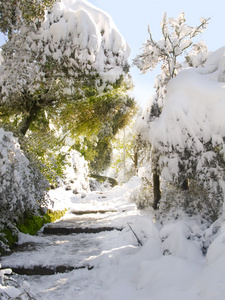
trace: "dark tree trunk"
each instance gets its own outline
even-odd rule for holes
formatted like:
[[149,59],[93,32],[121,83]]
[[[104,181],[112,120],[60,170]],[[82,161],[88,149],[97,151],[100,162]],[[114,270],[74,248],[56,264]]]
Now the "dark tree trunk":
[[24,117],[22,121],[19,130],[20,128],[20,133],[24,135],[25,135],[30,126],[32,122],[36,119],[37,115],[41,109],[41,107],[36,105],[37,104],[33,104],[32,108],[31,108],[29,113],[28,115]]
[[185,179],[181,185],[181,189],[185,191],[185,190],[189,190],[189,184],[188,179]]
[[137,149],[134,154],[134,165],[136,172],[138,168],[138,154]]
[[153,187],[154,199],[153,208],[156,209],[158,208],[158,204],[161,198],[160,183],[160,178],[158,174],[154,173],[153,176]]

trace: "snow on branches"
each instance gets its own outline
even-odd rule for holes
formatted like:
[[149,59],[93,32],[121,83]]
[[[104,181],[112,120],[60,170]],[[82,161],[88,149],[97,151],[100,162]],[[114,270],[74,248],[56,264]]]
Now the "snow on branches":
[[39,171],[33,167],[22,151],[18,142],[11,132],[7,132],[0,128],[0,208],[0,229],[3,223],[4,224],[10,225],[12,221],[18,221],[24,212],[34,212],[44,203],[45,195],[45,190],[47,187],[47,182],[42,177]]
[[209,19],[201,18],[201,22],[199,26],[195,27],[192,27],[186,24],[186,20],[183,11],[176,19],[172,18],[168,18],[165,12],[161,23],[162,38],[158,41],[154,40],[151,33],[150,26],[148,26],[149,39],[145,43],[143,49],[143,53],[138,55],[135,59],[134,62],[143,73],[155,68],[157,64],[161,61],[165,63],[166,62],[168,66],[168,77],[173,78],[176,74],[176,70],[181,68],[181,64],[177,61],[177,57],[183,53],[186,49],[190,47],[193,43],[192,39],[206,28]]
[[185,179],[193,179],[207,191],[209,192],[209,208],[213,212],[211,218],[216,218],[221,211],[223,202],[225,197],[225,148],[224,144],[225,138],[225,123],[224,119],[225,101],[225,83],[221,79],[221,75],[224,71],[224,62],[225,46],[209,55],[209,56],[203,67],[195,68],[188,68],[182,71],[173,79],[169,83],[164,107],[160,116],[150,126],[149,138],[152,146],[152,150],[155,155],[152,159],[157,161],[162,176],[166,181],[182,183]]
[[43,22],[37,20],[29,25],[23,25],[20,31],[14,34],[10,40],[2,47],[4,60],[2,65],[4,71],[2,77],[2,92],[8,101],[12,101],[14,95],[18,100],[18,94],[30,94],[35,95],[40,98],[40,91],[47,94],[44,101],[52,101],[56,98],[60,99],[62,93],[70,95],[81,92],[83,83],[93,81],[96,89],[102,90],[116,82],[123,75],[127,72],[128,68],[127,60],[130,50],[126,42],[117,29],[109,15],[89,3],[85,0],[63,0],[55,3],[50,11],[46,12],[45,19]]
[[[162,35],[161,39],[157,41],[153,39],[149,25],[148,28],[149,37],[144,44],[142,53],[135,58],[133,62],[143,73],[153,70],[161,62],[161,74],[156,79],[155,84],[158,100],[163,104],[166,92],[166,87],[171,78],[175,77],[182,68],[184,64],[177,59],[181,56],[184,62],[184,57],[182,57],[189,47],[190,48],[193,44],[193,38],[204,31],[210,19],[200,18],[200,26],[192,27],[186,24],[184,12],[183,12],[176,18],[167,18],[167,14],[165,12],[160,25]],[[199,53],[207,50],[201,41],[198,47],[193,48]],[[188,56],[189,62],[191,65],[192,56]]]

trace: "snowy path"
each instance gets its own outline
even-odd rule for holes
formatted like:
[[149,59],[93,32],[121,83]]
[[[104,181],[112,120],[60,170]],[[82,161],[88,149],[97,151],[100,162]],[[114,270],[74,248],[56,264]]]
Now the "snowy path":
[[[139,247],[137,240],[130,227],[137,216],[138,212],[135,205],[125,200],[124,195],[125,191],[120,188],[117,192],[113,191],[113,196],[106,193],[92,193],[85,199],[81,199],[77,200],[73,203],[67,204],[70,210],[60,221],[47,225],[37,236],[21,235],[17,251],[8,256],[2,256],[1,261],[2,267],[9,267],[19,272],[30,274],[40,274],[44,273],[53,275],[43,276],[37,275],[29,276],[23,275],[22,278],[27,280],[31,284],[32,292],[37,299],[90,299],[98,299],[91,295],[87,296],[90,283],[95,282],[94,287],[99,290],[103,282],[110,274],[107,274],[100,279],[98,272],[99,269],[106,267],[106,273],[108,272],[109,264],[110,260],[118,259],[122,253],[128,255],[136,252]],[[61,191],[61,197],[68,202],[68,198],[75,197],[67,192]],[[146,240],[144,231],[139,236]],[[70,272],[62,272],[65,270],[73,270]],[[96,286],[96,278],[100,280]],[[88,233],[93,230],[97,233]],[[74,233],[75,229],[80,234]],[[56,202],[55,205],[62,205]],[[56,234],[58,232],[64,234]]]
[[[110,226],[111,224],[110,219],[115,218],[117,212],[105,212],[104,215],[99,213],[81,215],[77,216],[72,213],[68,213],[60,221],[47,225],[39,235],[30,238],[30,241],[20,245],[12,255],[1,258],[3,267],[9,267],[21,273],[23,270],[18,271],[18,268],[28,269],[30,274],[32,269],[36,270],[32,273],[38,273],[38,268],[43,267],[53,271],[65,268],[69,269],[85,267],[90,268],[91,260],[90,258],[101,254],[101,244],[103,239],[111,238],[118,235],[117,230],[122,230],[122,227],[117,228]],[[42,268],[41,273],[44,271]],[[112,233],[111,231],[116,231]]]
[[[35,299],[52,300],[158,300],[224,300],[225,288],[225,259],[224,249],[225,227],[222,231],[209,250],[206,258],[200,250],[198,242],[190,237],[189,232],[201,234],[196,220],[179,220],[162,227],[158,224],[153,222],[153,212],[139,212],[135,205],[129,202],[129,193],[135,186],[135,181],[122,187],[117,187],[103,193],[89,193],[86,198],[81,198],[63,190],[52,191],[52,196],[55,200],[56,209],[67,207],[70,210],[63,219],[48,226],[56,228],[107,228],[116,228],[115,230],[92,233],[87,233],[61,235],[40,233],[36,236],[21,235],[19,243],[25,246],[22,252],[16,252],[9,256],[2,257],[1,262],[3,266],[31,268],[35,266],[41,266],[54,270],[55,274],[49,275],[18,276],[18,278],[28,281]],[[72,211],[89,211],[90,214],[73,215]],[[130,225],[144,246],[139,246],[136,238],[129,226]],[[94,213],[90,211],[109,211],[104,213]],[[65,270],[65,266],[69,267],[66,273],[61,273]]]

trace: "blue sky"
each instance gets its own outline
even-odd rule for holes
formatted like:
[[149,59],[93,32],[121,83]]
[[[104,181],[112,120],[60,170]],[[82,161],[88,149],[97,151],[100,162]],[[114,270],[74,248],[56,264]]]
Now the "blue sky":
[[[167,13],[168,17],[177,17],[183,9],[188,24],[194,26],[199,25],[199,17],[210,17],[209,25],[200,39],[203,39],[211,52],[225,45],[225,19],[224,15],[225,11],[225,0],[149,0],[89,0],[89,2],[100,8],[110,14],[118,28],[130,46],[132,51],[131,50],[130,63],[134,57],[142,51],[140,49],[148,36],[147,29],[148,24],[150,25],[153,37],[155,40],[159,40],[161,36],[160,31],[160,23],[165,10]],[[156,70],[145,75],[141,75],[139,70],[135,67],[131,67],[131,72],[135,86],[134,93],[135,97],[143,107],[148,97],[153,91],[153,85],[155,76],[160,72]],[[0,44],[3,43],[1,35],[0,37]]]
[[[201,17],[210,18],[209,25],[200,38],[204,40],[211,52],[225,45],[225,19],[224,15],[225,11],[225,0],[219,0],[150,0],[90,0],[88,1],[110,14],[118,28],[132,49],[130,59],[131,61],[135,56],[141,52],[140,48],[148,37],[147,26],[150,25],[153,37],[156,40],[161,39],[160,24],[164,11],[167,12],[167,17],[177,17],[183,10],[185,14],[188,25],[194,26],[199,25],[199,20]],[[159,73],[159,69],[142,76],[136,67],[131,67],[131,73],[135,84],[134,95],[143,107],[148,97],[153,91],[153,85],[155,76]]]

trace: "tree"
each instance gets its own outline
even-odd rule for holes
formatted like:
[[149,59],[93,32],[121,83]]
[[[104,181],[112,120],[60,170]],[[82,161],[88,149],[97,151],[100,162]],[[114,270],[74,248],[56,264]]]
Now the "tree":
[[66,1],[56,2],[51,10],[47,13],[44,22],[37,20],[31,23],[23,25],[19,32],[13,34],[11,38],[2,48],[2,53],[4,60],[2,64],[3,70],[1,78],[1,85],[2,95],[0,105],[7,108],[7,113],[21,116],[20,129],[21,133],[25,134],[32,123],[49,107],[53,108],[64,101],[70,100],[75,103],[86,99],[91,94],[101,93],[120,85],[124,76],[128,71],[127,59],[130,51],[128,46],[108,15],[91,5],[86,1],[71,1],[69,10]]
[[[172,78],[176,76],[183,67],[184,55],[191,46],[193,51],[195,50],[194,56],[207,50],[203,41],[195,45],[193,40],[196,36],[202,33],[208,24],[209,19],[201,18],[200,21],[200,25],[193,27],[186,24],[184,12],[182,12],[177,19],[171,18],[166,19],[168,14],[164,13],[161,25],[162,38],[157,42],[153,39],[150,27],[148,27],[149,39],[144,43],[143,52],[136,57],[133,62],[143,73],[153,70],[160,62],[161,66],[161,74],[157,76],[155,83],[158,105],[162,108],[168,83]],[[193,59],[193,53],[191,55],[185,54],[190,65]],[[180,57],[181,61],[178,61]]]
[[[161,66],[161,74],[156,77],[155,85],[154,86],[156,90],[156,97],[155,97],[150,110],[148,123],[151,123],[160,116],[164,102],[168,84],[172,78],[174,78],[183,67],[183,63],[179,61],[179,57],[184,61],[184,55],[191,46],[196,55],[205,51],[205,45],[201,43],[194,45],[193,38],[204,31],[207,25],[209,19],[201,18],[200,23],[197,27],[192,27],[186,24],[185,14],[182,12],[177,19],[171,18],[167,19],[166,13],[164,13],[161,25],[162,37],[158,42],[153,39],[150,27],[148,27],[149,39],[145,42],[142,53],[137,56],[134,60],[134,64],[144,73],[155,68],[160,62]],[[152,163],[154,199],[154,208],[156,208],[160,199],[160,184],[158,163],[159,155],[156,151],[152,153]],[[190,65],[193,60],[193,53],[190,55],[186,54],[186,60]],[[204,62],[203,54],[202,56],[201,54],[202,62]],[[181,183],[185,186],[185,182]]]
[[[126,74],[128,70],[127,59],[129,49],[126,43],[115,27],[109,16],[90,5],[86,1],[80,2],[74,1],[69,12],[64,3],[56,3],[43,23],[36,22],[23,25],[20,33],[15,33],[11,39],[4,47],[4,72],[2,78],[2,96],[0,118],[1,123],[10,123],[10,126],[4,128],[15,131],[12,127],[18,128],[19,132],[26,135],[26,139],[20,138],[21,145],[25,145],[33,155],[45,165],[41,169],[54,187],[57,176],[63,175],[62,160],[59,149],[64,145],[65,137],[70,136],[75,142],[73,147],[82,153],[91,164],[93,171],[100,171],[110,163],[112,149],[111,142],[117,131],[126,124],[135,112],[135,101],[126,95],[132,84],[130,76]],[[62,54],[58,54],[59,47]],[[100,19],[105,21],[99,23]],[[15,72],[10,71],[14,68]],[[106,131],[107,126],[110,130]]]
[[6,131],[0,128],[0,205],[1,208],[0,213],[0,229],[7,226],[12,226],[19,221],[25,212],[32,213],[36,213],[40,206],[45,206],[46,202],[46,191],[49,184],[32,161],[29,161],[20,148],[18,141],[11,132]]
[[[81,152],[90,163],[91,172],[100,172],[107,168],[110,165],[112,153],[112,142],[119,130],[123,128],[130,123],[136,112],[136,103],[134,99],[126,94],[128,86],[123,83],[119,88],[116,88],[108,92],[95,97],[88,98],[85,106],[81,103],[76,106],[76,112],[72,117],[72,122],[67,127],[73,139],[77,141],[76,145],[76,149]],[[81,134],[83,138],[81,142],[79,142]],[[67,112],[70,113],[67,106],[65,114]],[[62,117],[63,121],[66,118]]]
[[[138,156],[137,158],[138,148],[134,132],[134,126],[136,115],[127,126],[120,130],[118,132],[112,141],[113,147],[113,151],[112,162],[109,171],[112,177],[116,178],[120,183],[124,182],[129,181],[132,177],[137,175],[138,165]],[[139,153],[140,154],[141,150]]]
[[[195,187],[195,190],[189,192],[186,199],[185,208],[190,214],[196,213],[200,214],[210,222],[215,221],[222,212],[225,194],[224,192],[225,178],[224,143],[225,138],[223,113],[225,105],[224,78],[222,81],[224,70],[224,59],[225,47],[222,48],[209,55],[207,60],[202,68],[191,68],[181,71],[176,78],[172,79],[168,87],[166,99],[161,115],[155,122],[151,124],[150,134],[153,150],[160,154],[160,158],[158,164],[161,175],[166,181],[175,184],[181,184],[185,178],[189,178],[191,187]],[[196,185],[201,195],[195,193]]]
[[24,23],[28,24],[36,19],[42,20],[44,17],[44,13],[46,8],[50,8],[55,0],[32,0],[34,1],[28,0],[9,0],[5,1],[0,1],[0,31],[8,36],[9,40],[14,32],[20,29],[21,25]]

